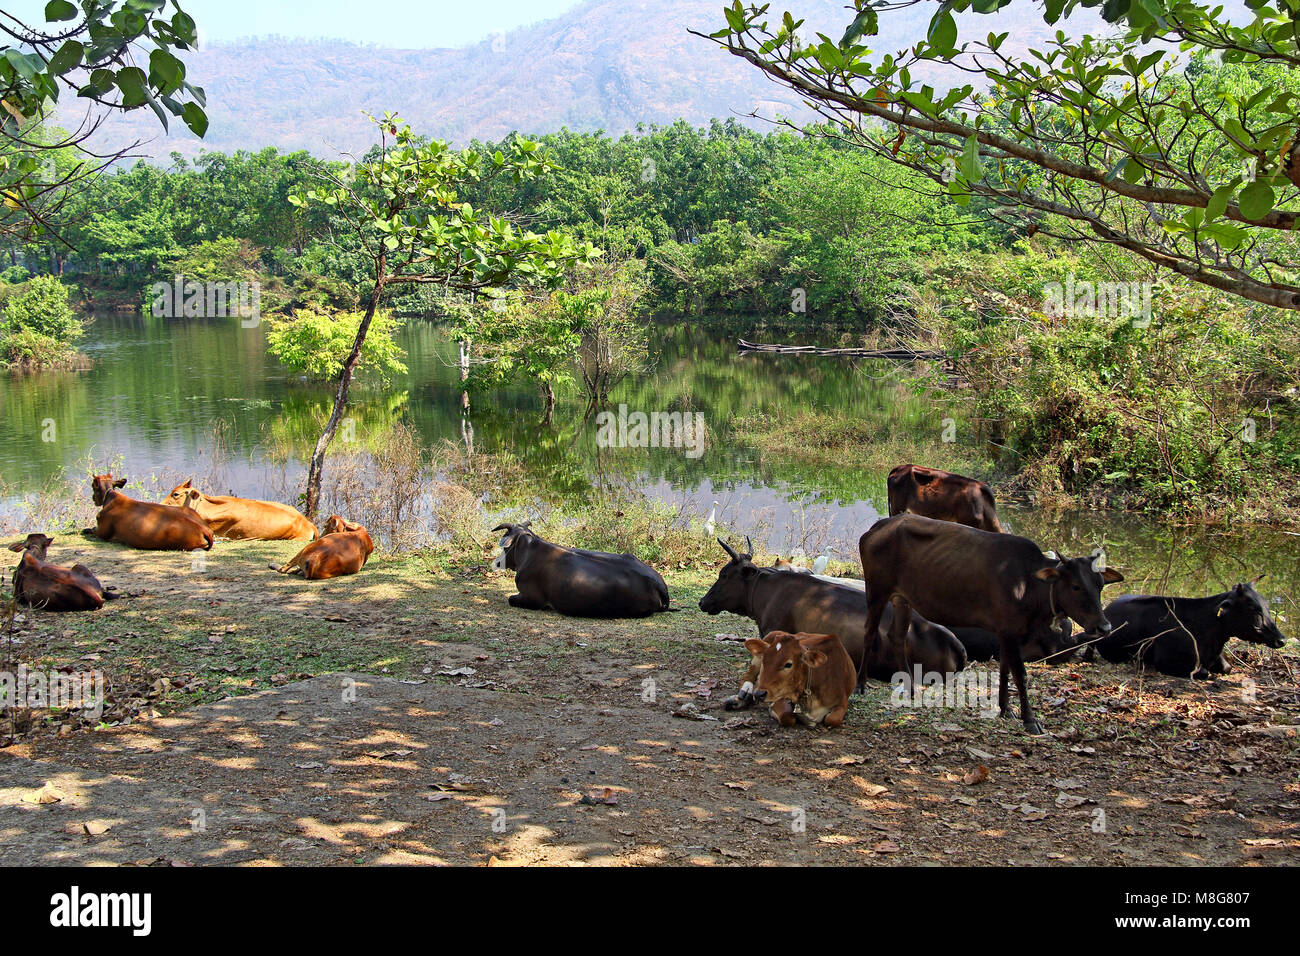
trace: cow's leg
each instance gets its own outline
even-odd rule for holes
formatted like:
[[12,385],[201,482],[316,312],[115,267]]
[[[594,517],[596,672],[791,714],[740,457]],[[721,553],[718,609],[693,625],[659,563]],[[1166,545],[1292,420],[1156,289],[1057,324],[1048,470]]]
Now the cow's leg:
[[523,609],[539,610],[544,608],[546,602],[527,597],[521,593],[517,593],[508,597],[508,602],[510,606]]
[[888,641],[888,652],[892,662],[898,671],[906,675],[905,679],[910,695],[914,700],[918,689],[912,673],[913,656],[909,638],[911,634],[911,606],[901,595],[895,594],[891,599],[893,614]]
[[829,728],[837,728],[842,725],[848,710],[847,702],[845,705],[834,708],[828,713],[824,719],[825,726]]
[[723,700],[723,705],[725,710],[745,709],[753,706],[754,702],[753,692],[757,681],[761,662],[753,661],[743,677],[738,693]]
[[1019,693],[1021,709],[1021,718],[1026,731],[1032,734],[1043,734],[1043,729],[1033,714],[1029,699],[1025,667],[1020,648],[1021,642],[1019,638],[1008,638],[1004,635],[1000,635],[1003,685],[1000,689],[1000,701],[1003,717],[1012,717],[1008,705],[1008,688],[1005,683],[1006,675],[1008,671],[1014,676]]
[[858,670],[855,693],[864,693],[870,663],[872,659],[878,637],[878,630],[889,596],[886,592],[875,594],[869,589],[866,596],[867,610],[864,634],[862,663]]

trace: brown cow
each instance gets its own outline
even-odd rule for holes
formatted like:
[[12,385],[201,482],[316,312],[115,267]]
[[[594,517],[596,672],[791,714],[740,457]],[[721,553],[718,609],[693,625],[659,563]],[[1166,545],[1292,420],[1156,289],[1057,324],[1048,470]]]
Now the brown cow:
[[93,502],[100,507],[95,527],[87,531],[105,541],[118,541],[134,548],[154,550],[210,550],[214,540],[213,533],[206,523],[192,511],[133,499],[119,491],[126,483],[126,479],[114,479],[111,474],[92,476]]
[[46,562],[47,548],[54,539],[46,535],[33,533],[23,541],[10,546],[11,551],[22,553],[23,557],[12,573],[13,593],[19,604],[54,612],[68,612],[98,610],[106,600],[117,599],[119,595],[105,590],[88,568],[79,563],[69,569]]
[[300,570],[305,578],[311,580],[320,580],[358,573],[364,566],[374,548],[372,540],[364,527],[335,515],[329,518],[324,527],[324,535],[305,547],[283,567],[271,563],[270,568],[284,574]]
[[205,494],[194,488],[191,479],[171,490],[164,503],[171,506],[188,507],[206,522],[216,536],[234,540],[287,540],[310,539],[317,537],[317,529],[313,523],[291,506],[275,502],[229,496],[213,496]]
[[783,726],[793,726],[797,720],[806,726],[825,725],[832,728],[839,727],[843,722],[855,683],[855,667],[839,638],[833,635],[772,631],[765,639],[752,638],[746,641],[746,647],[761,663],[755,696],[759,702],[770,701],[770,713]]
[[988,485],[978,480],[932,468],[908,464],[893,468],[887,479],[889,513],[892,516],[908,512],[936,519],[958,523],[996,533],[1003,531],[996,513],[994,496]]
[[[1028,538],[985,531],[915,515],[902,515],[880,520],[859,539],[859,550],[865,577],[867,617],[864,639],[870,650],[887,607],[900,604],[945,627],[979,627],[998,634],[1000,674],[999,705],[1003,718],[1012,716],[1009,704],[1010,677],[1014,677],[1020,691],[1021,715],[1025,728],[1035,734],[1043,732],[1030,707],[1023,656],[1027,643],[1049,640],[1058,618],[1064,614],[1085,629],[1104,636],[1113,630],[1101,608],[1102,587],[1123,580],[1123,574],[1105,566],[1104,553],[1071,559],[1043,550]],[[859,674],[859,688],[866,675]]]

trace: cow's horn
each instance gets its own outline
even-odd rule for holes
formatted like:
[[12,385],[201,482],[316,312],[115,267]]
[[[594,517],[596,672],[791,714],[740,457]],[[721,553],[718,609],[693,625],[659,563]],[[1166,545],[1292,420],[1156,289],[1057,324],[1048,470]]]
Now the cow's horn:
[[732,559],[739,561],[740,557],[736,551],[724,541],[720,538],[716,539],[721,546]]
[[752,557],[754,550],[750,536],[746,535],[746,539],[747,553]]
[[1050,550],[1045,552],[1044,553],[1044,557],[1050,560],[1054,560],[1058,561],[1061,560],[1059,555],[1054,551]]
[[1262,580],[1263,580],[1267,573],[1266,571],[1262,571],[1258,576],[1251,581],[1252,585],[1257,583]]
[[490,533],[494,533],[500,531],[507,531],[511,529],[511,525],[507,524],[501,524],[492,529]]

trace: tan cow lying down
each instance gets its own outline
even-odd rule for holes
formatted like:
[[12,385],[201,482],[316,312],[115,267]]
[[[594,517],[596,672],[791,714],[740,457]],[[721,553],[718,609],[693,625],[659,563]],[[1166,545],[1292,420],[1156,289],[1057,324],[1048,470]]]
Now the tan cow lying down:
[[79,564],[66,568],[46,562],[48,545],[55,539],[39,533],[28,535],[26,539],[10,546],[11,551],[22,553],[23,557],[12,573],[13,592],[18,604],[54,612],[71,612],[100,609],[105,600],[117,599],[119,595],[104,589],[98,580],[85,565]]
[[164,501],[166,505],[188,507],[206,521],[216,536],[234,540],[288,540],[311,539],[317,537],[317,529],[313,523],[291,506],[275,502],[227,496],[210,496],[194,488],[192,480],[175,487]]
[[364,527],[335,515],[326,522],[323,536],[308,545],[286,564],[280,567],[271,563],[270,568],[286,575],[300,569],[305,579],[318,580],[359,573],[374,549],[372,540]]
[[755,698],[760,701],[770,701],[770,713],[782,726],[791,727],[797,720],[808,727],[823,723],[828,727],[839,727],[843,722],[856,681],[856,668],[838,637],[831,635],[772,631],[763,639],[753,638],[744,642],[759,669]]
[[104,541],[117,541],[139,549],[164,550],[184,550],[211,549],[214,539],[212,531],[204,521],[192,511],[133,499],[119,491],[126,483],[126,479],[114,479],[111,474],[92,476],[92,493],[94,504],[100,507],[94,528],[86,530]]

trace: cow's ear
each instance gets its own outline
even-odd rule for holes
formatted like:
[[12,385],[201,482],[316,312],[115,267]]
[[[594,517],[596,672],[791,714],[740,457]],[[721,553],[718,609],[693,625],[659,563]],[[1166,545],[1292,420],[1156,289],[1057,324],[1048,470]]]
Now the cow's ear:
[[1059,566],[1049,566],[1039,570],[1034,573],[1035,577],[1041,580],[1053,580],[1060,577]]
[[828,658],[826,654],[818,650],[806,650],[803,655],[804,660],[807,666],[815,668],[821,666],[827,662]]
[[765,653],[769,646],[764,640],[757,638],[750,638],[745,641],[745,647],[752,655],[761,656]]
[[1119,571],[1109,567],[1101,573],[1104,584],[1118,583],[1124,580],[1124,576]]
[[8,548],[9,550],[15,552],[23,552],[26,548],[26,541],[11,544]]
[[742,577],[748,577],[752,576],[758,572],[758,567],[750,562],[746,561],[741,564],[741,571]]
[[121,488],[125,486],[127,481],[124,477],[113,482],[113,486],[117,488]]
[[191,488],[193,484],[193,479],[189,479],[180,487],[187,488]]
[[1225,600],[1219,604],[1216,610],[1216,617],[1222,617],[1231,608],[1232,602],[1229,600]]

